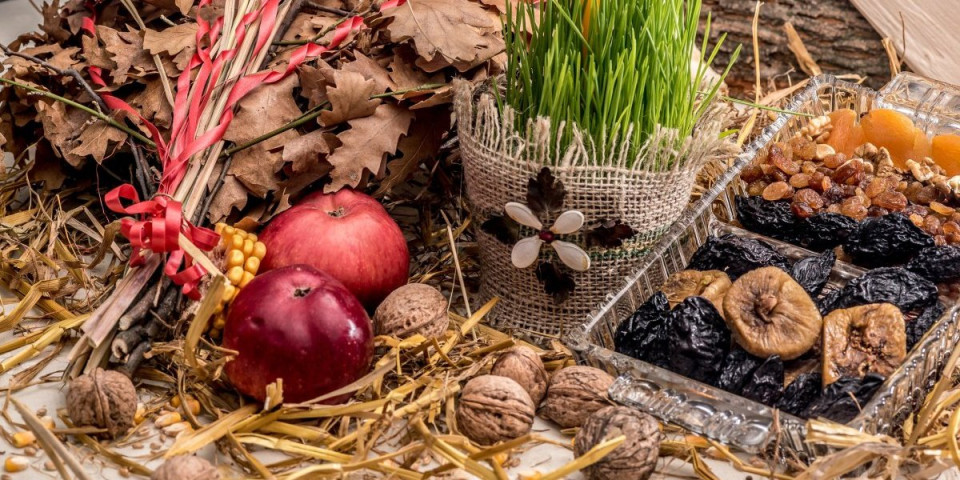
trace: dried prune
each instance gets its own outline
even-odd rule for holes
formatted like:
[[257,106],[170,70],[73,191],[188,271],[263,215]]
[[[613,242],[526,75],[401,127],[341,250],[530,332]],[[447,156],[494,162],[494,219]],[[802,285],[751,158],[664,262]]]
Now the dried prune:
[[784,389],[784,366],[780,357],[775,354],[766,360],[756,369],[750,374],[743,386],[740,394],[744,397],[756,401],[763,404],[773,406],[780,398]]
[[798,416],[803,416],[805,411],[820,395],[822,391],[822,378],[819,372],[813,372],[811,373],[805,373],[800,375],[784,389],[783,394],[777,403],[776,408],[787,413]]
[[919,275],[900,267],[885,267],[871,270],[847,283],[841,290],[838,296],[828,310],[841,309],[875,303],[891,303],[900,309],[904,313],[925,308],[937,302],[938,298],[938,291],[935,284]]
[[762,358],[778,355],[785,360],[797,358],[813,346],[820,334],[822,320],[816,305],[804,289],[783,270],[775,267],[764,267],[746,273],[734,282],[724,299],[725,319],[733,337],[743,349]]
[[835,304],[841,293],[841,289],[836,289],[828,291],[828,292],[815,300],[816,303],[821,316],[825,316],[833,309]]
[[843,243],[847,237],[857,226],[857,221],[843,214],[824,212],[803,220],[797,225],[796,243],[811,250],[818,251],[830,249]]
[[719,270],[725,272],[732,280],[749,271],[766,266],[774,266],[786,271],[790,269],[790,264],[787,258],[767,243],[751,238],[738,236],[731,234],[727,234],[720,237],[709,236],[707,240],[693,255],[688,265],[689,269],[704,271],[711,270]]
[[831,250],[827,250],[819,255],[808,257],[796,262],[793,266],[790,273],[793,278],[813,297],[818,296],[828,281],[831,271],[836,260],[836,254]]
[[649,355],[659,354],[656,348],[651,349],[647,343],[655,339],[653,333],[657,333],[656,330],[661,327],[670,309],[667,298],[663,293],[659,292],[652,296],[633,313],[618,325],[614,338],[616,351],[635,358],[646,360]]
[[934,246],[934,238],[919,228],[906,216],[899,213],[893,213],[880,217],[873,217],[863,220],[858,226],[846,239],[843,244],[844,251],[852,257],[855,263],[865,266],[872,267],[900,264],[904,263],[924,248]]
[[791,210],[791,203],[787,201],[768,201],[758,196],[750,197],[738,196],[735,200],[738,219],[745,228],[751,231],[786,241],[790,241],[797,230],[798,219]]
[[907,263],[906,268],[933,282],[945,282],[960,279],[960,246],[934,246],[923,249]]
[[718,270],[701,271],[695,270],[683,270],[670,276],[659,291],[664,293],[671,307],[675,306],[687,298],[693,296],[700,296],[708,299],[722,314],[722,299],[732,283],[726,273]]
[[882,303],[835,310],[823,318],[822,361],[822,371],[824,384],[829,384],[844,376],[854,376],[859,377],[871,372],[886,376],[893,372],[902,362],[906,355],[906,342],[904,318],[900,310],[892,304]]
[[669,353],[667,360],[667,368],[677,373],[705,383],[714,383],[719,375],[723,360],[727,353],[730,343],[730,335],[719,313],[710,301],[702,297],[689,297],[672,310],[664,323],[662,336],[664,351]]
[[742,390],[745,383],[752,372],[763,363],[763,359],[752,355],[744,350],[739,348],[733,348],[727,355],[724,360],[720,375],[715,385],[717,387],[732,393],[739,394]]
[[852,377],[844,377],[827,386],[822,393],[806,410],[802,416],[806,418],[824,417],[839,423],[847,423],[855,417],[883,383],[885,378],[876,374],[869,374],[862,378]]
[[946,309],[940,300],[924,309],[918,317],[910,321],[906,321],[906,346],[908,352],[920,341],[923,336],[943,314]]

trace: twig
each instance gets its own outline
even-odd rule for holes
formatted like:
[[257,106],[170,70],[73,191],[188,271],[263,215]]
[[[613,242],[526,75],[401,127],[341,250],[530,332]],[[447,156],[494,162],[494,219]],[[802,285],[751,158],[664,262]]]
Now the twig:
[[325,6],[313,1],[306,1],[307,7],[308,7],[317,11],[322,12],[329,13],[342,16],[348,16],[353,14],[353,12],[348,11],[332,7]]
[[314,43],[330,32],[334,30],[351,17],[349,12],[347,17],[346,15],[333,24],[327,27],[311,38],[307,40],[300,40],[278,41],[273,42],[273,45],[282,46],[296,46],[310,43]]
[[110,111],[106,104],[102,99],[94,90],[91,85],[87,82],[77,70],[73,69],[61,69],[35,56],[11,50],[7,46],[0,44],[0,48],[7,56],[22,58],[33,62],[59,75],[65,76],[69,76],[75,79],[80,85],[92,98],[96,103],[101,111]]
[[198,211],[195,218],[193,219],[195,224],[199,224],[204,214],[209,211],[210,205],[222,187],[225,180],[225,177],[232,163],[232,157],[228,156],[223,163],[222,169],[217,180],[206,197],[202,206]]
[[39,89],[26,84],[4,78],[0,78],[0,82],[30,91],[53,100],[59,101],[88,113],[135,138],[151,148],[156,148],[156,144],[152,141],[133,129],[118,122],[106,114],[46,90]]
[[146,198],[152,197],[155,191],[152,180],[150,182],[150,167],[143,155],[140,149],[140,146],[132,142],[131,143],[131,147],[135,161],[137,166],[136,171],[136,175],[144,196]]

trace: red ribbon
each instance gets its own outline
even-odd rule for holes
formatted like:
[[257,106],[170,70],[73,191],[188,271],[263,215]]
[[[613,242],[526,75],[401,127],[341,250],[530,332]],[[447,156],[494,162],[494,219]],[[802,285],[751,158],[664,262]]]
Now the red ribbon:
[[[192,299],[199,300],[198,282],[208,272],[179,247],[180,234],[203,251],[209,251],[219,243],[219,235],[209,229],[195,226],[183,218],[182,204],[171,198],[185,175],[191,157],[220,141],[234,117],[234,105],[259,85],[275,83],[285,78],[304,62],[339,46],[352,33],[364,28],[363,17],[355,16],[340,23],[327,46],[307,43],[293,52],[286,68],[281,71],[264,71],[239,77],[230,89],[224,111],[216,127],[197,135],[200,117],[221,85],[214,83],[220,76],[226,63],[237,55],[236,49],[222,50],[214,58],[211,51],[221,33],[223,22],[222,16],[211,24],[197,18],[196,50],[188,65],[178,77],[170,140],[165,141],[157,128],[126,102],[106,92],[100,94],[108,108],[127,112],[142,123],[155,142],[162,169],[157,195],[151,200],[141,201],[132,185],[124,184],[107,193],[103,200],[112,211],[137,217],[122,219],[121,231],[134,248],[130,266],[139,266],[145,262],[144,250],[169,256],[163,271]],[[234,33],[237,45],[241,45],[249,29],[255,22],[260,21],[260,29],[252,51],[253,58],[266,47],[277,19],[280,0],[265,0],[260,8],[243,16]],[[102,87],[107,86],[98,67],[89,67],[88,72],[93,82]],[[95,37],[95,16],[83,18],[82,29]],[[406,0],[389,0],[381,6],[381,10],[404,4]],[[95,14],[95,4],[87,3],[88,8]],[[193,86],[199,87],[191,98],[190,93]],[[201,0],[200,7],[208,4],[211,0]],[[122,199],[132,203],[124,207]]]

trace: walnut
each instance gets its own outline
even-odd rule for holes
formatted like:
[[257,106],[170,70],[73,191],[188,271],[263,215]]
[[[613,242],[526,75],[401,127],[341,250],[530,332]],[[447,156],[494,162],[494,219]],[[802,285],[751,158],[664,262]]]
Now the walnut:
[[424,284],[414,283],[399,288],[388,295],[375,311],[373,323],[377,334],[394,336],[402,338],[411,336],[418,333],[428,338],[441,336],[446,332],[449,322],[447,310],[447,301],[443,294],[433,287]]
[[554,375],[549,384],[542,412],[544,416],[564,428],[579,427],[588,416],[600,409],[610,404],[607,392],[614,381],[613,377],[599,369],[586,366],[572,366],[561,370]]
[[527,391],[535,406],[540,404],[546,392],[548,377],[545,367],[539,355],[530,348],[522,346],[516,346],[503,353],[494,364],[491,371],[492,375],[501,376],[513,379]]
[[151,480],[219,480],[221,476],[218,470],[209,462],[203,458],[191,455],[179,455],[166,460],[151,476]]
[[130,379],[119,372],[98,368],[91,374],[85,374],[71,381],[66,398],[67,410],[70,417],[77,426],[93,426],[107,429],[107,434],[111,437],[118,437],[134,426],[134,421],[138,400],[136,389]]
[[575,456],[582,456],[596,445],[622,435],[626,437],[625,441],[601,460],[585,469],[584,473],[589,480],[644,480],[650,477],[656,466],[662,434],[657,421],[649,415],[627,407],[619,406],[608,406],[596,412],[586,419],[574,440]]
[[532,426],[535,414],[535,405],[522,386],[510,378],[491,375],[482,375],[468,381],[462,392],[456,415],[457,423],[461,432],[475,442],[486,445],[519,437],[529,432]]
[[922,182],[932,179],[936,173],[927,165],[910,159],[906,161],[906,165],[916,180]]
[[801,127],[799,134],[806,137],[811,140],[819,142],[825,142],[833,128],[830,117],[825,115],[810,119],[805,126]]

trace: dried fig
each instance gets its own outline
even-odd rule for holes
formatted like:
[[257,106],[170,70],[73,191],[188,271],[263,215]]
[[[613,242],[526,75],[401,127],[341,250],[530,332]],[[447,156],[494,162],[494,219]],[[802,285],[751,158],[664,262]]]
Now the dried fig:
[[822,318],[815,303],[801,286],[782,269],[775,267],[764,267],[746,273],[734,282],[724,299],[725,321],[737,343],[748,352],[762,358],[778,355],[784,360],[794,359],[806,352],[817,342],[822,325]]
[[683,270],[670,276],[660,290],[667,296],[670,307],[673,308],[687,298],[693,296],[705,297],[722,313],[722,299],[732,283],[726,273],[716,270],[699,271],[695,270]]
[[834,310],[823,319],[823,340],[822,357],[823,379],[824,387],[844,376],[862,377],[868,373],[876,373],[886,377],[893,372],[902,362],[906,355],[906,339],[904,318],[900,310],[892,304],[883,303],[858,306],[846,309]]

